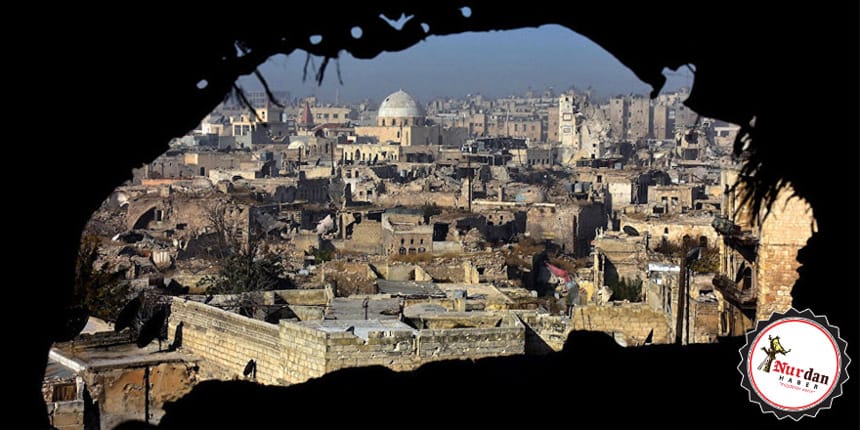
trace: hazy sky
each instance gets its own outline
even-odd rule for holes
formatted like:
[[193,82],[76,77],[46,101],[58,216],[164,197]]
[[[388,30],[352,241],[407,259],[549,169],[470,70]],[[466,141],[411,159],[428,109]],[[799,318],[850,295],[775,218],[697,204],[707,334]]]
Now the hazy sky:
[[[341,103],[370,99],[377,102],[392,92],[403,89],[425,103],[437,97],[460,97],[469,93],[479,93],[492,98],[524,93],[530,87],[537,92],[552,86],[557,93],[573,86],[581,89],[592,88],[599,97],[631,92],[647,94],[651,89],[606,51],[588,39],[564,27],[550,25],[537,28],[462,34],[447,36],[432,36],[405,51],[383,53],[371,60],[358,60],[347,54],[341,54],[340,63],[343,86],[338,83],[334,61],[329,63],[322,87],[313,82],[313,72],[309,70],[307,82],[302,82],[302,70],[306,56],[303,51],[287,56],[280,55],[272,58],[260,68],[273,90],[288,90],[293,98],[314,95],[325,102],[333,102],[337,91]],[[684,68],[675,72],[664,70],[669,80],[664,91],[692,85],[692,73]],[[250,91],[261,88],[254,77],[242,77],[239,84]],[[319,65],[322,59],[316,58],[314,64]]]

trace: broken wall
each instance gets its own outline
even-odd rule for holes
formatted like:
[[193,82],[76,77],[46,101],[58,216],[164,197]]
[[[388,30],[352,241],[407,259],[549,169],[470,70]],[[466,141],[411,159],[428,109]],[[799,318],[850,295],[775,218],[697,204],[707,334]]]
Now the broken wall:
[[624,303],[601,306],[596,305],[577,306],[573,308],[572,316],[568,318],[560,315],[540,314],[535,311],[515,311],[521,320],[533,330],[536,335],[555,351],[561,351],[569,333],[575,330],[604,332],[624,341],[629,346],[642,345],[653,328],[652,342],[658,344],[666,344],[674,341],[669,321],[663,313],[654,310],[645,303]]
[[149,423],[157,424],[165,413],[163,408],[166,402],[176,401],[190,391],[196,381],[196,372],[193,365],[182,362],[170,362],[151,365],[142,365],[135,367],[127,367],[96,369],[85,373],[87,387],[99,408],[99,419],[102,430],[112,429],[121,423],[130,420],[137,420]]
[[680,245],[686,236],[698,245],[705,243],[710,247],[714,247],[718,242],[719,236],[711,224],[713,216],[704,215],[700,216],[691,216],[683,215],[656,217],[645,219],[637,216],[621,215],[621,228],[628,226],[635,228],[643,237],[646,233],[650,236],[648,246],[652,250],[659,246],[663,238],[672,243]]
[[458,206],[458,193],[452,192],[407,191],[401,192],[393,186],[389,185],[386,193],[381,194],[375,199],[375,204],[382,207],[394,207],[398,206],[417,207],[434,204],[443,208],[454,208]]
[[797,261],[797,252],[805,246],[816,227],[811,208],[806,201],[791,197],[793,189],[782,190],[774,202],[770,213],[761,226],[755,278],[758,293],[756,318],[760,320],[767,319],[774,312],[783,312],[789,309],[792,303],[791,290],[799,275],[797,271],[801,264]]
[[299,323],[283,320],[277,325],[258,321],[199,303],[173,299],[169,325],[170,335],[175,339],[176,327],[182,322],[182,350],[201,358],[200,373],[205,378],[231,379],[240,378],[248,359],[253,358],[257,363],[257,382],[282,385],[303,382],[340,368],[375,365],[382,365],[395,370],[410,370],[430,361],[450,359],[471,359],[524,353],[524,325],[511,313],[499,313],[500,326],[487,328],[462,328],[423,330],[404,333],[396,330],[370,331],[366,340],[347,332],[328,333]]
[[51,426],[59,430],[84,430],[84,413],[85,405],[83,400],[74,400],[76,401],[47,402],[48,419]]
[[344,241],[344,248],[352,251],[370,254],[382,254],[383,250],[382,235],[382,223],[368,219],[364,219],[359,223],[352,224],[352,234],[348,240]]

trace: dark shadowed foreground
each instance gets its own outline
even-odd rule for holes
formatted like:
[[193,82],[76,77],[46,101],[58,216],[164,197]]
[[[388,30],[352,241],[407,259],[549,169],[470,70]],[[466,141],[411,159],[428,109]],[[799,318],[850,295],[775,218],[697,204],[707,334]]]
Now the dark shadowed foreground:
[[[751,138],[748,170],[755,200],[764,207],[782,184],[788,183],[812,205],[819,229],[798,257],[803,266],[793,293],[795,306],[824,314],[843,330],[850,357],[858,355],[858,250],[857,3],[843,6],[763,4],[752,7],[747,2],[630,4],[603,2],[571,2],[574,11],[562,13],[557,2],[532,2],[514,7],[480,1],[410,3],[378,1],[317,8],[290,4],[266,5],[252,20],[214,6],[209,20],[198,13],[181,16],[172,10],[138,10],[106,16],[101,8],[66,5],[19,16],[39,18],[24,25],[44,38],[15,37],[9,86],[16,87],[24,77],[42,91],[17,94],[13,101],[31,101],[10,147],[27,148],[27,154],[10,156],[20,168],[17,179],[50,173],[57,178],[56,187],[37,192],[20,181],[9,185],[8,201],[17,203],[6,268],[30,275],[30,282],[11,282],[8,289],[27,292],[13,307],[34,310],[10,331],[12,387],[10,427],[47,426],[40,387],[50,344],[76,335],[68,308],[80,231],[97,205],[138,166],[166,150],[169,138],[187,133],[226,95],[238,75],[250,73],[269,56],[301,49],[330,58],[345,48],[358,58],[372,58],[380,52],[406,49],[426,37],[420,23],[427,23],[433,35],[558,23],[585,35],[608,50],[656,90],[663,84],[662,69],[695,64],[695,84],[687,105],[703,115],[743,125]],[[289,389],[230,382],[205,382],[172,408],[163,421],[163,427],[370,427],[374,428],[447,427],[858,427],[858,378],[855,363],[843,397],[835,400],[834,409],[797,423],[762,415],[739,385],[737,342],[715,345],[621,350],[605,335],[575,334],[564,352],[544,358],[498,358],[471,363],[439,362],[403,375],[377,368],[347,370]],[[416,16],[397,32],[378,16],[399,17],[401,12]],[[358,24],[364,31],[360,41],[350,37],[350,29]],[[309,43],[312,34],[324,35],[321,44]],[[471,8],[467,18],[458,10],[464,4]],[[195,85],[203,78],[209,85],[202,91]]]

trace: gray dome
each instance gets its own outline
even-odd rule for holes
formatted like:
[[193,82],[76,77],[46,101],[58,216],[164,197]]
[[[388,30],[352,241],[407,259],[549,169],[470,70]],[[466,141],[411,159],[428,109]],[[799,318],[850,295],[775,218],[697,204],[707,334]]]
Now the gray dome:
[[383,118],[396,118],[423,117],[423,112],[419,105],[411,95],[399,89],[398,91],[386,97],[380,106],[378,113],[378,117]]

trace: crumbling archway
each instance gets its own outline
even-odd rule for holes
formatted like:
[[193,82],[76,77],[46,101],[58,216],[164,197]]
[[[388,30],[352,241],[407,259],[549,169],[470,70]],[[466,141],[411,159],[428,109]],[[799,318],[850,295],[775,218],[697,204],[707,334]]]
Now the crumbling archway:
[[145,229],[149,227],[152,222],[158,222],[163,221],[164,214],[163,210],[155,206],[151,206],[137,217],[131,227],[133,229]]

